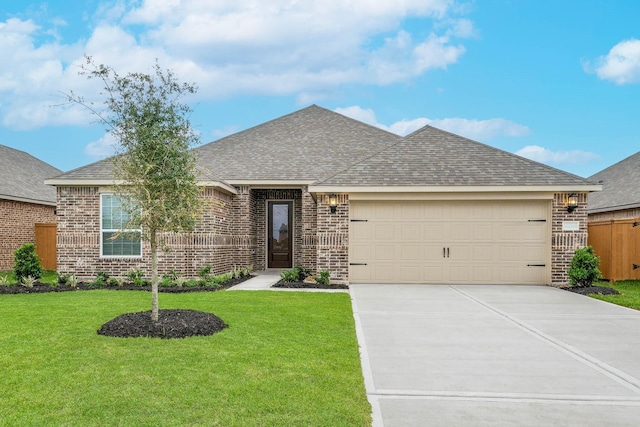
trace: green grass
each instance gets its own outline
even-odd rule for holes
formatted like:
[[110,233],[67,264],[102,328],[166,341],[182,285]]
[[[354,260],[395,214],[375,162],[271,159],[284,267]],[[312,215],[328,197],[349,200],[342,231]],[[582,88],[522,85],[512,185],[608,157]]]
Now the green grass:
[[636,280],[629,280],[627,281],[620,281],[612,283],[604,282],[596,283],[593,285],[613,288],[620,292],[620,295],[602,295],[590,294],[591,297],[623,306],[635,309],[640,311],[640,281]]
[[146,338],[114,338],[96,335],[96,330],[105,322],[123,313],[149,310],[150,304],[149,292],[97,290],[93,291],[16,295],[0,295],[0,391],[0,426],[57,425],[62,426],[361,426],[370,424],[370,409],[364,388],[349,298],[347,294],[276,292],[235,292],[164,294],[160,296],[161,308],[186,308],[211,312],[222,318],[230,327],[212,336],[170,340]]
[[[57,283],[57,274],[55,270],[47,270],[39,280],[39,282],[44,283],[52,284],[53,285]],[[0,271],[0,276],[8,277],[9,281],[9,284],[16,284],[17,282],[15,275],[13,271]]]

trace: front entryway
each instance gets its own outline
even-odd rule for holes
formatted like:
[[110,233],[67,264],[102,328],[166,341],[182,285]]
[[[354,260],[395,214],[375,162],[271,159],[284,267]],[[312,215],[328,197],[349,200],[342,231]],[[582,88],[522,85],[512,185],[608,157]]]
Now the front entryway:
[[293,230],[293,202],[289,201],[268,201],[268,234],[267,236],[268,268],[291,268],[293,256],[292,252]]

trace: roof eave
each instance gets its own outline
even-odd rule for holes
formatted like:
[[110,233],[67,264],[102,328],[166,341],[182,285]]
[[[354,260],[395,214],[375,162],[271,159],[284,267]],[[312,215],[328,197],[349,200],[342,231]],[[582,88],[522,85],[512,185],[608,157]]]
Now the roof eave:
[[0,195],[0,199],[20,202],[34,204],[44,205],[56,207],[56,202],[54,201],[43,200],[20,197],[8,195]]
[[632,209],[640,208],[640,201],[635,203],[615,206],[609,206],[597,208],[588,208],[587,211],[588,214],[593,214],[607,212],[618,211]]
[[481,186],[349,186],[327,185],[309,185],[309,192],[314,193],[330,193],[334,192],[345,193],[443,193],[498,192],[594,192],[602,190],[602,185],[590,184],[585,185],[540,185],[518,186],[493,186],[489,185]]
[[[91,186],[101,186],[124,185],[125,181],[117,181],[106,179],[55,179],[51,179],[45,180],[45,184],[60,187]],[[197,181],[197,185],[203,187],[213,187],[218,188],[224,192],[230,194],[237,194],[237,189],[228,183],[223,181],[209,180],[203,180],[201,181]]]

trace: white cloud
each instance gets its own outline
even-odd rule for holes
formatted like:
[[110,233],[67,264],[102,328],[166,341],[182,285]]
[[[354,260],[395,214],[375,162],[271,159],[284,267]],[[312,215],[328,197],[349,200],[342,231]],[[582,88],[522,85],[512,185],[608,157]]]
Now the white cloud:
[[[84,52],[124,74],[129,71],[149,71],[157,57],[163,67],[172,68],[181,80],[198,83],[200,99],[212,99],[239,94],[295,95],[300,99],[316,99],[328,96],[347,83],[383,85],[406,81],[433,69],[444,69],[457,62],[465,50],[461,40],[474,34],[473,22],[461,17],[452,0],[355,0],[347,2],[340,0],[306,1],[274,0],[267,2],[248,0],[143,0],[139,2],[111,2],[111,7],[101,3],[92,19],[96,26],[82,39],[65,44],[55,34],[57,20],[49,29],[31,20],[10,19],[0,24],[0,118],[4,127],[29,128],[52,124],[81,124],[91,122],[87,115],[65,109],[53,113],[48,106],[58,102],[55,96],[72,88],[79,93],[98,93],[95,84],[76,74]],[[402,25],[408,19],[423,19],[422,36],[409,33]]]
[[564,164],[575,165],[582,164],[601,158],[598,154],[579,150],[561,151],[555,151],[539,146],[533,145],[531,146],[526,146],[516,152],[515,154],[538,162],[550,164]]
[[343,108],[336,108],[335,111],[339,113],[371,125],[379,127],[402,136],[407,135],[427,125],[429,125],[475,140],[486,141],[499,136],[518,137],[528,135],[530,131],[526,126],[501,118],[481,120],[458,118],[433,119],[425,118],[406,119],[395,122],[388,126],[378,122],[374,111],[370,109],[364,109],[358,106],[352,106]]
[[118,144],[115,138],[109,132],[99,139],[88,144],[85,148],[85,153],[89,156],[96,159],[102,159],[106,158],[115,154],[116,148]]
[[601,56],[595,60],[595,66],[592,66],[590,62],[584,64],[585,71],[590,72],[595,72],[600,79],[612,81],[620,85],[640,82],[640,40],[632,38],[621,42],[615,45],[606,56]]

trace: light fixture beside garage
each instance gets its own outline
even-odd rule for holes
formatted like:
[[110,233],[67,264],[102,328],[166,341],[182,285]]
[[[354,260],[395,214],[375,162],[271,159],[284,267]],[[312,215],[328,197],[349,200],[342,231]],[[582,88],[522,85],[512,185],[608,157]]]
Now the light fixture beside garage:
[[330,212],[332,213],[336,213],[337,205],[337,195],[335,194],[330,194],[329,197],[329,202]]
[[567,207],[567,212],[571,213],[572,212],[578,207],[578,196],[576,193],[572,193],[568,196],[566,205]]

